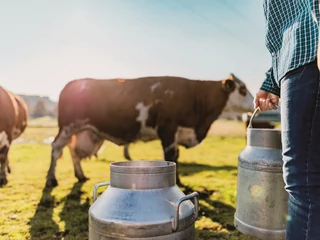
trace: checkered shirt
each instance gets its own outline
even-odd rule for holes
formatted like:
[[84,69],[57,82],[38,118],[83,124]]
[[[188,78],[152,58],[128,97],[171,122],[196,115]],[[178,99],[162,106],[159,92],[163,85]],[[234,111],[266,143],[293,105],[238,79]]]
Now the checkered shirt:
[[267,91],[280,96],[280,82],[286,73],[310,62],[316,59],[318,39],[318,23],[320,19],[319,16],[319,0],[264,0],[263,5],[266,22],[266,46],[271,55],[272,59],[271,67],[266,73],[266,77],[260,89]]

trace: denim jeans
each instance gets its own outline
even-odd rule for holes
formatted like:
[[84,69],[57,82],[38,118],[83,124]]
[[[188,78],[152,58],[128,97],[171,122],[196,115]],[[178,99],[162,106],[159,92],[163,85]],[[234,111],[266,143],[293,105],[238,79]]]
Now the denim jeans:
[[289,72],[281,81],[281,121],[283,152],[283,175],[285,183],[285,188],[289,195],[287,224],[286,235],[286,240],[320,240],[320,96],[319,73],[316,61],[313,62]]

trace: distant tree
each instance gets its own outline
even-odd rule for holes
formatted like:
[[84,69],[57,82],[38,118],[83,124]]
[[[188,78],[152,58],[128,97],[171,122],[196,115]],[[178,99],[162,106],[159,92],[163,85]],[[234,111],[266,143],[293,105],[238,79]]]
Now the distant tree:
[[32,105],[27,103],[28,113],[29,117],[33,117],[34,109],[34,107]]
[[48,115],[54,118],[57,118],[57,103],[48,113]]
[[43,101],[45,100],[39,99],[34,108],[32,116],[33,117],[35,118],[45,116],[48,114],[45,102]]

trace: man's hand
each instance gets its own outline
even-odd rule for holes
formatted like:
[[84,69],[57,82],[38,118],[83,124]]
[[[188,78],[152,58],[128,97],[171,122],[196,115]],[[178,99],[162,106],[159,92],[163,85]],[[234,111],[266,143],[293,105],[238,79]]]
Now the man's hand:
[[254,108],[255,108],[259,107],[261,112],[274,109],[278,109],[277,108],[274,104],[278,105],[279,101],[279,97],[278,96],[271,93],[267,92],[263,90],[259,90],[256,94],[256,95],[254,99]]

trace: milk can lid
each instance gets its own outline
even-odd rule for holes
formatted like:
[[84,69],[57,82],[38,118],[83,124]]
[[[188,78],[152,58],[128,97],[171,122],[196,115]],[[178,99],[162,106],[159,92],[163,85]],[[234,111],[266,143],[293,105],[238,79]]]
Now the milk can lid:
[[110,172],[121,173],[143,174],[156,173],[162,173],[175,171],[176,168],[176,164],[174,162],[153,160],[154,161],[142,160],[137,160],[133,161],[114,162],[110,164]]

